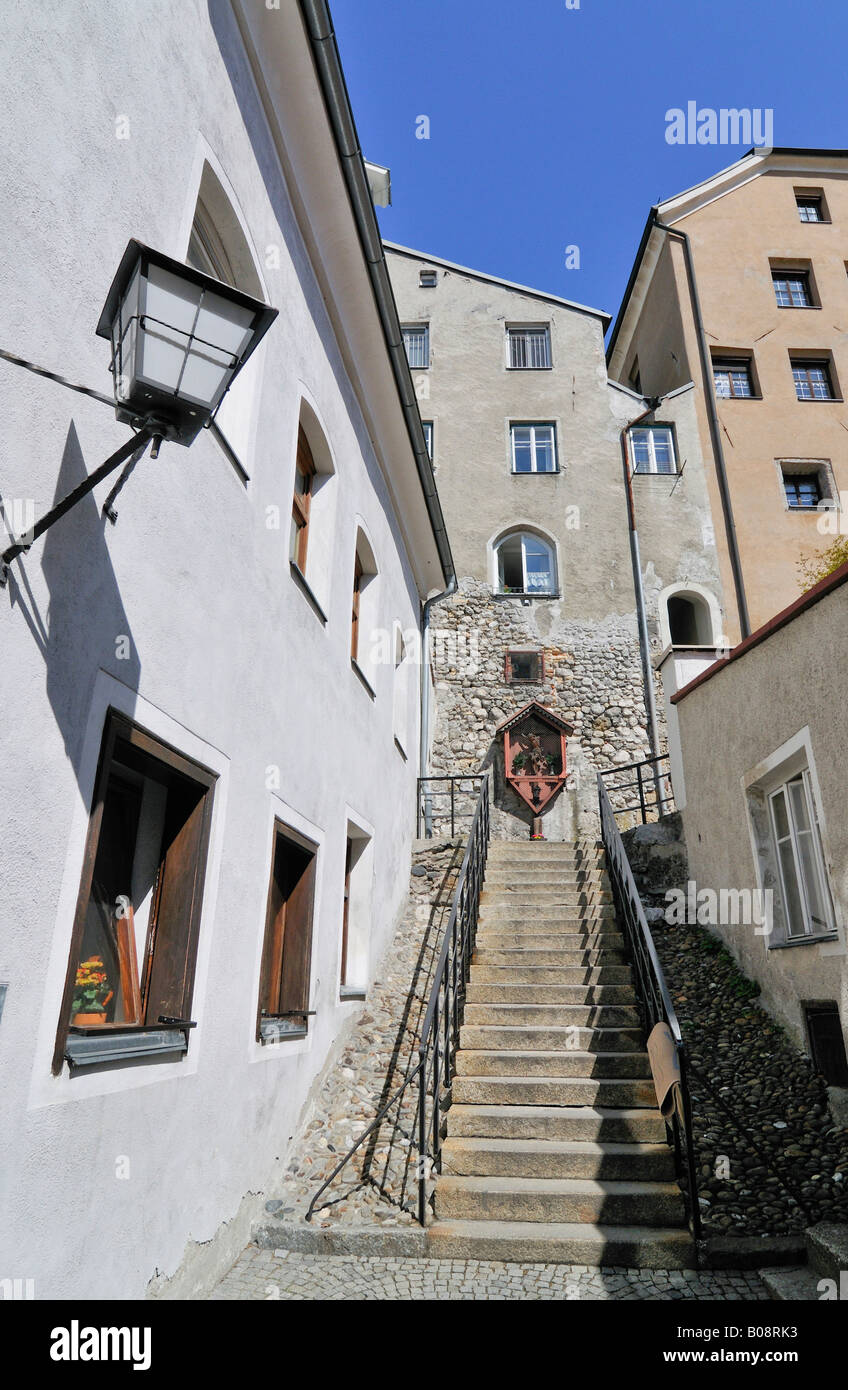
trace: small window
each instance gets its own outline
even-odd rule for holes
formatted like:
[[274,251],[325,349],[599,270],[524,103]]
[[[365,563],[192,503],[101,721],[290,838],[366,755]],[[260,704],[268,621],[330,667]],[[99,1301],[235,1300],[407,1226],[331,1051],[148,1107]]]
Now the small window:
[[214,776],[158,741],[118,713],[111,712],[106,723],[77,906],[54,1067],[58,1071],[75,1035],[93,1030],[105,1034],[146,1026],[153,1030],[189,1021],[212,802]]
[[638,356],[635,356],[628,377],[628,383],[632,390],[641,394],[641,377]]
[[261,974],[257,1037],[265,1043],[306,1033],[308,1025],[313,906],[317,847],[278,820],[274,827],[273,848]]
[[809,272],[800,270],[773,270],[772,276],[777,306],[783,308],[812,307],[813,301],[811,293]]
[[821,193],[796,190],[795,194],[799,217],[802,222],[809,223],[816,223],[828,220],[824,203],[824,199]]
[[433,421],[422,421],[423,428],[427,450],[431,461],[433,460]]
[[355,672],[364,683],[370,695],[374,699],[379,657],[374,639],[380,629],[378,568],[371,547],[360,527],[357,531],[354,560],[351,615],[351,661]]
[[790,509],[815,509],[823,498],[817,474],[798,474],[784,473],[783,478],[786,500]]
[[437,273],[435,269],[421,269],[419,272],[419,287],[426,288],[434,288],[437,284]]
[[634,473],[675,474],[677,470],[672,429],[663,425],[645,428],[635,428],[630,431]]
[[402,334],[408,362],[411,369],[425,369],[430,367],[429,324],[417,324],[402,327]]
[[833,928],[832,913],[809,770],[805,769],[769,794],[770,815],[782,890],[782,898],[789,938],[828,934]]
[[505,679],[507,683],[540,683],[544,678],[544,658],[542,653],[537,651],[516,651],[507,652],[505,660]]
[[353,822],[348,821],[345,854],[340,979],[340,992],[342,996],[354,994],[364,995],[368,979],[372,913],[373,847],[372,839]]
[[512,533],[503,539],[496,549],[497,569],[497,592],[502,595],[508,594],[534,596],[555,594],[557,590],[556,569],[553,549],[549,544],[533,533]]
[[797,399],[818,401],[835,399],[829,360],[823,359],[808,359],[792,358],[791,365]]
[[822,501],[836,505],[837,497],[829,461],[819,460],[790,459],[777,461],[786,504],[789,510],[818,509]]
[[306,571],[306,563],[312,490],[316,471],[310,446],[302,425],[299,429],[296,460],[295,483],[293,499],[290,544],[290,559],[304,575]]
[[845,1039],[841,1025],[838,1006],[835,1001],[805,1004],[804,1010],[811,1055],[815,1067],[824,1077],[827,1085],[843,1087],[848,1086],[848,1059],[846,1055]]
[[357,661],[359,655],[361,595],[363,578],[363,571],[362,562],[358,551],[355,558],[352,601],[351,638],[351,657],[353,661]]
[[717,358],[712,361],[716,395],[721,398],[752,398],[754,394],[750,359],[746,358],[729,359]]
[[545,369],[551,367],[550,340],[549,328],[543,325],[531,326],[511,327],[507,329],[507,366],[512,369]]
[[544,424],[515,424],[511,426],[512,472],[517,473],[552,473],[557,471],[556,432],[555,425],[551,423]]

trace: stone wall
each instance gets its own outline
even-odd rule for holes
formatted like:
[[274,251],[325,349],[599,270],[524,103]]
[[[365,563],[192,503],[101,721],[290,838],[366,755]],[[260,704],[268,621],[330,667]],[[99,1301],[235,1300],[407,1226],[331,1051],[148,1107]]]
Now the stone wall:
[[[526,838],[531,814],[505,782],[502,745],[494,730],[501,721],[535,698],[574,726],[567,747],[568,784],[544,817],[545,835],[551,839],[568,839],[596,831],[596,771],[640,760],[649,755],[636,623],[634,615],[590,622],[560,617],[561,602],[494,598],[488,586],[466,577],[455,596],[439,605],[433,612],[432,651],[436,686],[432,773],[457,773],[493,769],[493,834],[499,838]],[[541,651],[544,656],[544,679],[533,683],[508,683],[504,670],[507,651],[524,648]]]

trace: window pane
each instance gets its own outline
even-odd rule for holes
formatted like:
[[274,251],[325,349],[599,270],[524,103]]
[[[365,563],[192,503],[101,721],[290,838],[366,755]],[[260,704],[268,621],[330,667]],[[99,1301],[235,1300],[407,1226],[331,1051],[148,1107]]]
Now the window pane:
[[829,927],[824,889],[813,837],[815,832],[811,819],[803,779],[799,777],[790,782],[788,787],[796,833],[802,878],[812,924],[816,929],[825,930]]
[[531,536],[525,536],[524,541],[525,563],[527,578],[527,591],[551,591],[553,587],[551,554],[546,545],[539,540]]
[[513,430],[513,448],[514,466],[516,472],[529,473],[532,469],[531,431],[529,427],[515,426]]
[[789,836],[789,822],[783,789],[772,796],[771,803],[774,815],[775,827],[778,838],[782,840]]
[[537,426],[535,432],[535,450],[536,468],[537,472],[553,472],[555,468],[554,435],[553,426]]
[[780,842],[779,852],[787,901],[785,905],[789,934],[794,935],[803,935],[805,931],[804,915],[801,900],[791,839]]
[[720,370],[715,371],[715,384],[716,394],[721,397],[729,397],[731,393],[730,380],[730,376],[728,372]]
[[523,575],[521,538],[516,536],[507,538],[499,547],[498,554],[499,584],[502,591],[523,592]]

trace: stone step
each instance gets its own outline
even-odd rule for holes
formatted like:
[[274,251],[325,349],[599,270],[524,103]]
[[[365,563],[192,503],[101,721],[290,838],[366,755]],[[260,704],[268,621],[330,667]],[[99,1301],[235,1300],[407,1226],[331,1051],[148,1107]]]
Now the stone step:
[[[507,911],[501,912],[481,911],[478,916],[478,930],[512,931],[518,934],[543,932],[578,936],[590,935],[616,938],[621,942],[625,941],[613,913],[588,911],[582,914],[565,914],[558,911],[550,913],[530,913],[519,915]],[[615,945],[615,939],[608,944]]]
[[[616,1005],[632,1008],[637,1004],[634,988],[629,984],[594,984],[586,980],[580,980],[572,970],[538,970],[534,974],[527,970],[509,970],[496,966],[491,971],[482,966],[474,966],[470,984],[466,988],[466,1002],[476,1005],[499,1005],[502,999],[489,991],[489,987],[526,986],[531,993],[520,999],[503,999],[503,1001],[530,1006],[538,1004],[545,1008],[556,1004],[591,1006]],[[474,1015],[467,1015],[467,1023],[496,1023],[499,1019],[483,1019]],[[553,988],[562,992],[550,1000],[543,991]],[[484,995],[477,994],[478,986],[484,990]],[[556,1022],[554,1015],[546,1015],[552,1022]],[[563,1019],[563,1023],[573,1023],[574,1019]]]
[[437,1220],[499,1221],[604,1224],[672,1227],[685,1225],[685,1211],[681,1193],[676,1183],[600,1181],[576,1178],[550,1179],[546,1178],[478,1177],[441,1174],[436,1181],[434,1211]]
[[666,1139],[666,1127],[658,1111],[639,1107],[576,1106],[568,1107],[538,1105],[462,1104],[455,1101],[447,1113],[447,1131],[450,1138],[474,1138],[528,1140],[533,1139],[603,1142],[631,1144],[663,1144]]
[[540,876],[536,881],[492,871],[485,876],[480,895],[485,895],[487,900],[510,901],[518,897],[523,897],[536,901],[542,901],[549,898],[566,900],[572,900],[583,894],[595,895],[611,892],[610,884],[596,877],[563,879],[553,876]]
[[820,1278],[835,1279],[839,1289],[840,1272],[848,1271],[848,1224],[819,1223],[806,1230],[805,1238],[809,1265]]
[[563,951],[576,957],[573,964],[617,964],[623,961],[623,951],[605,945],[601,950],[597,946],[585,945],[577,939],[566,937],[561,933],[538,932],[534,933],[496,930],[488,927],[478,931],[475,944],[478,951],[482,950]]
[[584,1052],[641,1052],[645,1046],[640,1028],[603,1028],[595,1029],[572,1026],[563,1027],[470,1025],[465,1023],[460,1030],[460,1048],[535,1051],[577,1050]]
[[792,1266],[760,1269],[758,1273],[772,1301],[820,1301],[822,1292],[817,1286],[821,1276],[807,1266]]
[[582,1140],[512,1139],[467,1138],[451,1137],[444,1142],[441,1152],[441,1172],[458,1176],[550,1178],[580,1178],[598,1180],[673,1182],[674,1178],[674,1155],[667,1144],[600,1143]]
[[456,1074],[462,1076],[488,1076],[582,1078],[634,1078],[643,1079],[650,1078],[651,1072],[647,1052],[602,1053],[571,1050],[466,1049],[461,1047],[456,1056]]
[[[484,958],[472,964],[470,978],[473,983],[493,983],[556,984],[581,988],[606,987],[613,989],[632,989],[630,966],[599,966],[593,967],[573,965],[567,966],[502,965],[490,966]],[[575,1002],[585,1002],[580,998]]]
[[613,908],[614,900],[609,890],[596,888],[539,888],[534,891],[516,888],[505,888],[494,890],[485,887],[481,890],[480,901],[483,910],[491,908],[513,910],[516,916],[532,915],[536,912],[558,909],[565,915],[576,915],[588,908]]
[[597,995],[614,987],[602,987],[586,989],[557,985],[505,985],[484,983],[479,985],[473,983],[467,987],[464,1021],[468,1025],[525,1026],[639,1027],[641,1022],[636,1004],[592,998],[582,1000],[574,995]]
[[653,1228],[572,1223],[548,1223],[451,1220],[435,1222],[427,1231],[427,1251],[431,1258],[578,1264],[593,1267],[620,1266],[650,1269],[689,1269],[695,1267],[695,1249],[688,1231],[676,1228]]
[[576,1077],[478,1076],[456,1075],[451,1084],[452,1101],[461,1104],[596,1106],[656,1108],[656,1095],[652,1081],[645,1079],[592,1079]]
[[580,966],[579,954],[558,948],[540,949],[519,946],[497,949],[477,944],[471,958],[472,969],[475,964],[520,969],[526,967],[553,967],[561,969],[587,968]]

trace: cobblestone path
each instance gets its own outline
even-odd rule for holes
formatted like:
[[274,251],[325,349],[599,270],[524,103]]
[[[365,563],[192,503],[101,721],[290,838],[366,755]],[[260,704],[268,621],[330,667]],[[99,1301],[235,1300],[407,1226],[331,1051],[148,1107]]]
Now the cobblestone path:
[[528,1264],[466,1260],[364,1257],[349,1255],[309,1254],[249,1247],[213,1292],[211,1300],[644,1300],[765,1301],[769,1297],[756,1272],[648,1270],[534,1263]]

